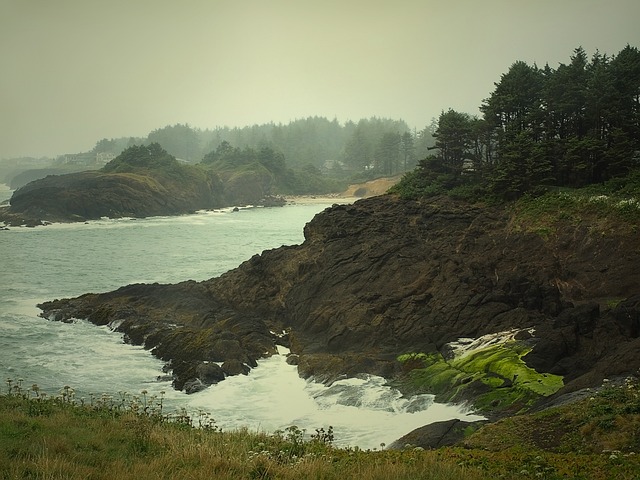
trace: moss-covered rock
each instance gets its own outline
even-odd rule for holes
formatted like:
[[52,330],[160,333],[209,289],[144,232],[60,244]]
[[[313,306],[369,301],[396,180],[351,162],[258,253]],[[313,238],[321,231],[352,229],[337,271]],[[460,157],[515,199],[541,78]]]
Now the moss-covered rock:
[[415,393],[433,393],[439,401],[456,402],[464,402],[471,401],[475,409],[486,413],[499,412],[507,409],[513,413],[530,406],[541,397],[550,395],[558,391],[564,384],[561,376],[538,372],[526,365],[522,357],[531,351],[531,346],[519,341],[513,340],[495,345],[488,346],[467,352],[462,355],[447,359],[440,353],[410,353],[399,356],[397,361],[402,362],[405,374],[401,382],[402,389]]

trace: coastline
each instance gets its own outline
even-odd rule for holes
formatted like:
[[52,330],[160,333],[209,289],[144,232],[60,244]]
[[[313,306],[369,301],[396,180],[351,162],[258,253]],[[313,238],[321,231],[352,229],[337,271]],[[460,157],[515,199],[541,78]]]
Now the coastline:
[[309,204],[351,204],[363,197],[345,196],[341,194],[336,194],[334,195],[305,195],[283,196],[287,204],[302,204],[300,205]]

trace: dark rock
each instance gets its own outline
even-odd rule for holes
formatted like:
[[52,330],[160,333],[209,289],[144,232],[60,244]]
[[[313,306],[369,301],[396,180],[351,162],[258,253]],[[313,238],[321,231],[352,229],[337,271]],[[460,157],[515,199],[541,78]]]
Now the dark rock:
[[201,380],[196,378],[188,381],[184,384],[184,389],[185,393],[190,394],[196,393],[203,390],[207,388],[207,384],[206,386]]
[[247,375],[251,369],[247,365],[238,360],[234,359],[226,360],[221,367],[225,374],[231,376],[243,374],[241,375]]
[[398,450],[414,448],[434,449],[446,446],[450,446],[458,444],[464,439],[468,432],[476,429],[487,422],[482,421],[474,422],[467,422],[456,419],[452,420],[437,422],[423,426],[414,430],[387,446],[386,448],[392,450]]
[[210,351],[209,356],[213,361],[224,361],[228,359],[237,359],[235,360],[243,359],[245,356],[244,350],[241,346],[239,340],[229,339],[219,339],[214,342]]
[[589,303],[577,306],[573,308],[567,308],[560,312],[554,323],[554,328],[561,328],[570,326],[575,328],[577,334],[585,335],[592,333],[599,316],[599,305],[594,303]]
[[[131,285],[112,292],[44,303],[43,314],[57,319],[90,318],[94,323],[113,324],[133,342],[148,345],[159,358],[173,362],[176,389],[197,376],[195,370],[198,362],[235,362],[236,367],[276,353],[274,332],[289,331],[289,349],[298,356],[299,375],[330,383],[340,377],[372,372],[390,379],[402,373],[397,357],[401,353],[444,351],[444,345],[461,337],[476,338],[485,334],[515,329],[533,329],[533,336],[519,334],[518,339],[534,347],[523,359],[532,369],[565,375],[566,390],[588,387],[607,376],[636,371],[640,366],[639,320],[640,256],[636,238],[613,225],[604,236],[568,221],[558,226],[554,234],[544,238],[534,232],[512,228],[512,211],[503,207],[478,206],[442,197],[409,202],[393,196],[381,196],[327,209],[304,226],[305,243],[266,251],[223,275],[203,282],[185,282],[175,285]],[[612,299],[623,299],[614,310],[600,308]]]
[[529,340],[535,337],[527,330],[525,329],[518,331],[514,337],[515,340],[522,341]]
[[46,222],[78,222],[105,217],[141,217],[184,214],[201,209],[218,208],[224,205],[222,185],[215,175],[201,172],[197,175],[191,174],[188,167],[181,167],[184,171],[183,178],[169,180],[161,174],[155,174],[151,171],[146,171],[138,175],[126,175],[99,170],[48,176],[29,183],[14,192],[10,201],[10,207],[0,209],[0,219],[11,225],[38,226]]
[[225,374],[223,370],[220,366],[215,363],[200,363],[196,368],[196,374],[199,379],[206,385],[210,385],[215,384],[225,379]]
[[259,202],[262,206],[267,207],[279,207],[283,206],[287,203],[285,198],[280,196],[268,195],[270,196],[266,196]]
[[296,354],[289,354],[286,359],[286,363],[290,365],[298,365],[300,360],[298,355]]
[[617,304],[614,311],[615,318],[622,328],[623,334],[631,338],[638,338],[640,334],[640,294],[631,297]]
[[9,226],[24,226],[33,227],[53,222],[83,222],[104,217],[116,218],[121,217],[143,218],[151,216],[188,214],[200,210],[208,210],[235,205],[283,206],[286,202],[284,198],[268,194],[272,181],[262,170],[240,169],[216,172],[187,165],[180,164],[157,144],[129,148],[102,169],[44,176],[46,172],[16,190],[12,196],[8,208],[0,208],[0,221]]

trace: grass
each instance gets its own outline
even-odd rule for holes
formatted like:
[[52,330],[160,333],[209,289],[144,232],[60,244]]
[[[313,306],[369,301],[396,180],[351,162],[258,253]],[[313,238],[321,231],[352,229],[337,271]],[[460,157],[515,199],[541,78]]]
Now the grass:
[[513,227],[517,230],[534,232],[545,238],[549,237],[560,227],[568,222],[573,225],[577,225],[581,223],[588,224],[590,229],[604,236],[613,230],[624,233],[635,234],[640,223],[640,193],[634,183],[634,188],[616,190],[612,187],[602,186],[593,186],[581,189],[565,189],[561,191],[550,192],[538,197],[526,196],[521,198],[513,205],[514,217]]
[[537,232],[544,239],[551,237],[568,222],[574,225],[581,223],[589,224],[591,229],[604,235],[611,231],[626,233],[637,234],[640,222],[640,168],[636,168],[623,177],[617,177],[600,184],[592,184],[581,188],[551,187],[555,190],[542,194],[526,194],[514,202],[506,202],[491,194],[480,184],[474,183],[469,179],[470,183],[454,186],[456,182],[444,175],[440,175],[425,169],[417,169],[406,174],[389,192],[408,199],[416,199],[441,195],[445,195],[458,199],[489,204],[503,204],[512,210],[514,214],[513,228],[517,231]]
[[0,478],[101,479],[157,478],[220,479],[424,479],[443,480],[503,478],[508,479],[637,479],[640,474],[640,455],[634,455],[640,448],[640,405],[637,382],[631,381],[621,386],[607,386],[585,401],[531,415],[514,416],[484,427],[468,436],[464,446],[427,450],[412,448],[401,451],[340,449],[333,446],[333,429],[319,429],[309,436],[295,426],[271,434],[244,430],[221,432],[210,419],[202,421],[202,413],[194,419],[185,414],[165,415],[162,411],[162,398],[149,398],[144,391],[138,396],[107,396],[81,401],[75,399],[72,389],[65,386],[57,396],[44,396],[35,386],[30,390],[23,389],[20,382],[9,382],[9,394],[0,395]]
[[333,448],[333,429],[319,429],[309,436],[295,426],[271,434],[241,430],[222,433],[213,422],[201,422],[186,415],[166,416],[158,408],[158,398],[152,401],[145,396],[114,398],[107,396],[80,402],[74,398],[72,390],[66,386],[57,397],[46,397],[36,390],[30,391],[22,389],[20,382],[9,382],[10,394],[0,396],[0,478],[137,479],[155,478],[278,479],[316,478],[329,479],[360,478],[364,479],[415,478],[437,479],[484,478],[476,469],[457,465],[454,460],[444,461],[417,450],[402,452],[369,451]]

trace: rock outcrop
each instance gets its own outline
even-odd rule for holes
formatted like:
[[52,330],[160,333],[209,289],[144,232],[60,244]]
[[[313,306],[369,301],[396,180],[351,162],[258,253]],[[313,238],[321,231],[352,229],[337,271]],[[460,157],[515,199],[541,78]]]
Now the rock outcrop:
[[420,448],[421,449],[434,449],[442,447],[455,445],[462,441],[469,432],[475,430],[485,423],[484,421],[471,422],[467,422],[457,419],[436,422],[423,426],[410,432],[386,447],[388,450],[399,450]]
[[[48,302],[40,306],[44,316],[52,319],[87,318],[97,324],[110,324],[126,334],[129,342],[143,344],[171,365],[176,389],[194,380],[214,383],[201,373],[206,363],[232,361],[250,368],[258,358],[275,353],[275,344],[284,341],[271,332],[289,331],[288,341],[302,376],[329,382],[341,375],[372,373],[392,379],[406,375],[406,366],[397,361],[398,355],[414,352],[447,354],[447,344],[462,337],[476,338],[483,335],[515,329],[524,330],[518,337],[532,347],[522,359],[533,369],[564,377],[563,393],[599,383],[604,378],[636,371],[640,366],[639,314],[640,256],[636,237],[611,224],[606,231],[590,228],[589,219],[577,224],[568,222],[543,235],[514,223],[513,213],[503,207],[479,206],[444,198],[410,202],[388,195],[329,208],[306,224],[304,244],[265,251],[222,276],[198,283],[186,282],[175,285],[132,285],[109,293]],[[515,379],[498,379],[503,388]],[[241,367],[225,373],[243,373]]]
[[108,173],[100,171],[87,171],[61,175],[53,175],[31,182],[14,192],[8,209],[0,210],[0,220],[11,225],[37,225],[46,222],[64,222],[83,221],[105,217],[115,218],[122,217],[141,217],[184,214],[201,209],[224,207],[221,185],[215,175],[203,175],[197,178],[188,178],[183,181],[171,181],[148,174],[126,173]]
[[181,164],[157,144],[146,146],[132,146],[99,170],[48,176],[28,183],[13,193],[9,208],[0,208],[0,222],[12,226],[35,226],[55,222],[73,222],[108,218],[164,216],[185,214],[201,210],[248,204],[255,205],[282,206],[285,202],[283,198],[271,195],[266,187],[250,174],[238,175],[223,182],[217,173],[209,169],[199,166]]

